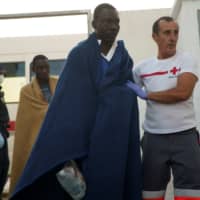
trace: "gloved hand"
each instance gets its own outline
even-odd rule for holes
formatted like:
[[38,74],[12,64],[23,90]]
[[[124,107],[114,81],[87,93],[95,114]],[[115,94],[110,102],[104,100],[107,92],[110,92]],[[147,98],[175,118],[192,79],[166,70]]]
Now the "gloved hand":
[[127,81],[126,84],[129,88],[133,90],[136,94],[138,96],[142,99],[145,100],[147,100],[147,93],[138,85],[130,81]]
[[3,148],[3,147],[5,143],[5,141],[3,137],[1,131],[0,133],[0,149]]

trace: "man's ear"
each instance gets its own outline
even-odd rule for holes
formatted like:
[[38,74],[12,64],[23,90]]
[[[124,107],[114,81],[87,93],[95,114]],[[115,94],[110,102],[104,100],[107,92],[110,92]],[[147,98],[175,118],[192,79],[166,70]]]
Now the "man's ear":
[[156,33],[152,33],[152,37],[155,42],[157,41],[157,34]]

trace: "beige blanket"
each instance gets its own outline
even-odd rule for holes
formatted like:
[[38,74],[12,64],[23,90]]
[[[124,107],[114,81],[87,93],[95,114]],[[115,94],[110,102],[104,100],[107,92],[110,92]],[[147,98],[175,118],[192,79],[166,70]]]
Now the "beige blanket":
[[[20,94],[20,100],[17,114],[16,123],[16,128],[14,144],[13,159],[12,161],[11,176],[10,192],[13,191],[19,178],[22,173],[31,150],[39,131],[41,125],[48,107],[48,102],[44,98],[36,79],[33,79],[33,81],[22,88]],[[58,80],[54,78],[50,78],[50,89],[52,94],[54,93],[57,81]]]

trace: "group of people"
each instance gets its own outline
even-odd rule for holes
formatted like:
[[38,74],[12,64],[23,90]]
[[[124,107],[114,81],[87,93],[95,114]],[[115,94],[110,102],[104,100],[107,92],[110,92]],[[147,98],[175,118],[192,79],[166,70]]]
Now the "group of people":
[[[152,36],[158,47],[157,56],[143,61],[133,67],[133,61],[124,45],[123,41],[115,41],[120,28],[120,21],[118,12],[112,5],[106,3],[98,5],[95,9],[92,24],[94,31],[87,39],[81,42],[70,51],[63,70],[55,87],[56,81],[49,78],[48,73],[48,59],[40,55],[33,60],[32,66],[37,78],[21,90],[20,102],[17,117],[16,135],[11,176],[11,193],[10,200],[58,199],[62,200],[73,199],[61,186],[56,175],[61,170],[72,160],[76,163],[85,180],[87,189],[83,200],[164,200],[166,189],[171,177],[171,170],[173,175],[174,195],[176,200],[200,200],[200,194],[200,143],[199,134],[196,128],[195,115],[193,103],[193,91],[198,80],[197,64],[191,55],[177,51],[176,47],[179,33],[178,23],[171,17],[167,16],[161,17],[154,22],[152,29]],[[137,95],[147,103],[145,119],[143,126],[144,134],[141,142],[142,152],[142,160],[141,155],[139,125],[139,112],[137,102]],[[20,168],[16,167],[18,162],[23,163]],[[32,106],[30,113],[24,111]],[[34,120],[38,120],[38,124],[35,128]]]

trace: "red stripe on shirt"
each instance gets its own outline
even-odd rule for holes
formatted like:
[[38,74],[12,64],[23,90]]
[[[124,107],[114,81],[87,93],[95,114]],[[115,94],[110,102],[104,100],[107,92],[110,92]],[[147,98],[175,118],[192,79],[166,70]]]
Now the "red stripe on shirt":
[[143,74],[139,76],[142,78],[143,78],[151,76],[156,76],[163,75],[168,73],[168,71],[165,71],[161,72],[156,72],[148,74]]

